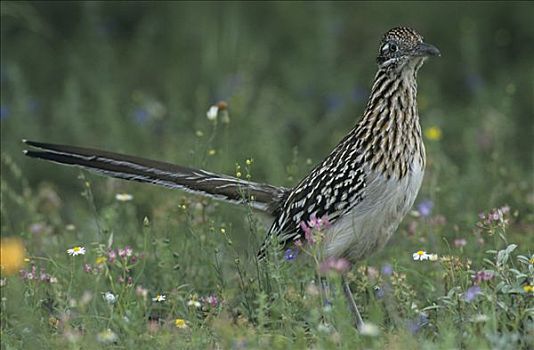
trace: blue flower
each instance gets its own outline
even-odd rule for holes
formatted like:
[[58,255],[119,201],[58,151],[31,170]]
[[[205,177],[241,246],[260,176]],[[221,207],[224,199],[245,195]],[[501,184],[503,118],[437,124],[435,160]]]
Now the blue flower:
[[8,117],[9,115],[9,107],[3,105],[1,106],[0,107],[0,120],[2,120]]
[[284,255],[284,259],[287,261],[291,261],[295,259],[297,257],[298,253],[297,251],[290,248],[289,248],[285,251]]
[[431,215],[432,211],[434,205],[432,201],[427,199],[428,200],[423,200],[422,202],[418,204],[417,209],[419,213],[422,217],[427,217]]
[[474,285],[467,290],[464,296],[464,300],[467,302],[470,302],[474,300],[478,294],[481,294],[481,289],[478,285]]
[[383,275],[387,276],[391,276],[393,272],[393,268],[391,264],[386,263],[386,264],[383,265],[381,271]]
[[149,113],[145,108],[139,107],[133,111],[133,117],[136,123],[141,124],[145,124],[148,120],[150,118],[150,114]]
[[416,334],[423,327],[429,324],[429,320],[426,314],[422,313],[417,317],[418,318],[409,321],[408,324],[408,328],[412,334]]

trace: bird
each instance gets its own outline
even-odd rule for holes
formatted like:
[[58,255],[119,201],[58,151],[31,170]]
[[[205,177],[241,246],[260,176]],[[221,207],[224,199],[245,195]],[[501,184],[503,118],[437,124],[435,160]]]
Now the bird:
[[[378,68],[364,112],[355,125],[328,155],[292,188],[271,185],[164,162],[88,148],[23,140],[30,149],[23,151],[27,156],[63,164],[81,167],[108,176],[178,189],[228,202],[245,204],[270,216],[272,222],[258,254],[259,259],[265,259],[268,245],[274,238],[285,248],[303,240],[305,232],[303,225],[314,218],[322,218],[329,222],[321,242],[321,249],[325,258],[347,259],[353,265],[383,248],[413,205],[423,180],[426,158],[417,105],[417,73],[428,57],[442,56],[438,48],[425,42],[417,30],[407,27],[395,27],[386,32],[381,39],[376,60]],[[347,280],[342,276],[341,284],[356,326],[361,331],[364,323]]]

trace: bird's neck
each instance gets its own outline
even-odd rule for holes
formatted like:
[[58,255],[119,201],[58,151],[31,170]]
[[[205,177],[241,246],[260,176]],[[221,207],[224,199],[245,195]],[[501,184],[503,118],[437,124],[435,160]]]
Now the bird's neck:
[[371,93],[363,117],[356,126],[355,133],[358,148],[364,155],[367,163],[375,170],[384,173],[389,177],[401,178],[405,176],[414,160],[418,160],[424,165],[424,148],[422,141],[416,100],[417,96],[416,67],[399,71],[379,70],[376,74]]

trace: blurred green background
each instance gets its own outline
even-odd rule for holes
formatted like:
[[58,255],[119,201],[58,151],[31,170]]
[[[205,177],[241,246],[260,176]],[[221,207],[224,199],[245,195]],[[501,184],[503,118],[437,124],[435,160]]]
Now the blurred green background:
[[[505,203],[532,216],[533,192],[534,52],[533,3],[524,2],[356,2],[272,3],[250,2],[1,2],[1,138],[3,183],[18,191],[17,172],[18,167],[32,188],[45,185],[55,188],[62,201],[61,212],[68,220],[88,210],[79,193],[82,187],[75,171],[22,157],[21,138],[102,148],[233,174],[237,163],[243,165],[246,158],[253,158],[252,179],[290,187],[327,154],[361,116],[376,67],[375,58],[382,33],[399,24],[414,27],[441,50],[443,57],[428,62],[419,74],[419,105],[423,128],[438,127],[442,132],[441,140],[426,140],[429,163],[421,196],[433,198],[439,211],[459,220],[465,215]],[[177,193],[119,181],[120,189],[140,197],[141,212],[149,213],[160,201],[176,199]],[[2,233],[24,231],[24,211],[2,191]],[[208,107],[222,99],[230,104],[230,122],[214,124],[205,118]],[[110,200],[114,193],[105,180],[95,180],[96,202]]]

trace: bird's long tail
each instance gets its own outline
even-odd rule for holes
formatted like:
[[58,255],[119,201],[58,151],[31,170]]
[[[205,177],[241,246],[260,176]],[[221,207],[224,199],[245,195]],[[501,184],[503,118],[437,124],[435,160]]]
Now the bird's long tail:
[[236,203],[247,203],[257,209],[272,215],[287,189],[243,180],[237,178],[213,173],[198,169],[190,168],[163,162],[87,148],[22,140],[26,144],[36,149],[23,151],[27,156],[46,160],[66,165],[77,166],[105,175],[123,179],[153,184],[175,189],[179,189],[225,201]]

